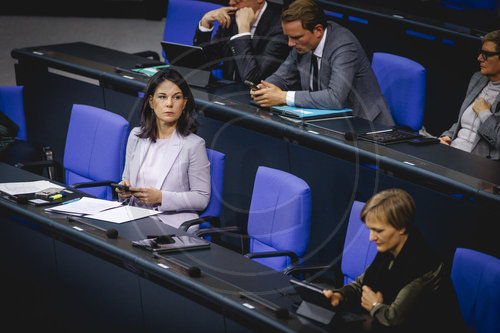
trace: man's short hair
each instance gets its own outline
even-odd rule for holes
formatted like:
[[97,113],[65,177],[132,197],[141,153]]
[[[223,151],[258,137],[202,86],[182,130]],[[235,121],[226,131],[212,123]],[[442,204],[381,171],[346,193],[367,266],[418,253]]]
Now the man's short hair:
[[406,227],[406,233],[413,223],[416,207],[413,199],[405,190],[393,188],[381,191],[370,198],[361,211],[361,219],[364,223],[367,215],[372,215],[384,220],[397,230],[401,230]]
[[312,31],[317,24],[321,24],[325,28],[327,24],[327,17],[322,8],[321,8],[312,0],[295,0],[290,4],[288,8],[283,11],[281,17],[282,22],[287,23],[299,20],[302,22],[302,27],[307,30]]
[[500,52],[500,30],[496,30],[491,32],[490,32],[483,36],[482,41],[483,44],[488,41],[493,42],[496,46],[496,52]]

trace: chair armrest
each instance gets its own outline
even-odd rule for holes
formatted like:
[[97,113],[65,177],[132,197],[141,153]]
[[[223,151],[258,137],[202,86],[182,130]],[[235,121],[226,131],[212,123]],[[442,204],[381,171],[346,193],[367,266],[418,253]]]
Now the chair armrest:
[[231,233],[236,233],[240,231],[239,227],[235,226],[230,226],[226,227],[216,228],[201,229],[197,230],[194,234],[198,237],[202,237],[207,236],[224,234]]
[[28,167],[42,167],[40,168],[47,167],[57,167],[57,165],[55,161],[53,160],[39,160],[41,161],[22,162],[24,163],[18,162],[13,165],[17,168],[24,169]]
[[187,231],[190,227],[194,225],[198,225],[206,222],[210,222],[212,226],[219,226],[220,224],[220,220],[218,217],[214,216],[204,216],[206,217],[202,217],[195,219],[189,220],[182,223],[179,227],[179,229],[183,231]]
[[140,56],[147,58],[151,58],[155,60],[160,60],[160,58],[157,52],[153,51],[140,51],[142,52],[137,52],[132,54]]
[[299,263],[299,258],[294,252],[290,251],[271,251],[269,252],[251,253],[245,254],[246,257],[251,259],[256,258],[276,257],[277,256],[287,256],[291,258],[292,264],[293,265],[298,265]]
[[[344,278],[339,266],[335,265],[324,265],[318,264],[320,265],[314,265],[300,266],[296,265],[294,266],[290,266],[284,269],[283,272],[286,275],[290,275],[301,279],[302,280],[306,279],[309,280],[315,280],[322,273],[328,271],[332,271],[334,275],[334,280],[335,278],[334,285],[337,287],[342,287]],[[311,278],[305,278],[299,275],[314,276]]]
[[115,182],[113,181],[93,181],[95,182],[90,182],[76,183],[72,184],[71,187],[76,188],[99,187],[97,186],[108,186],[113,183]]

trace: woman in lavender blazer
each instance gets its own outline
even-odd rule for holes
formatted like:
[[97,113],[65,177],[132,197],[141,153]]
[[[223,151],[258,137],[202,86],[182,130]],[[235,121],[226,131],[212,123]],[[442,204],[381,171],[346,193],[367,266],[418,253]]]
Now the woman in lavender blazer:
[[141,112],[141,126],[133,129],[128,139],[124,172],[121,184],[129,187],[129,191],[117,190],[120,200],[130,199],[129,204],[161,211],[160,220],[177,228],[184,221],[197,218],[199,213],[207,206],[210,195],[210,164],[208,160],[204,140],[196,135],[197,123],[193,116],[194,108],[194,99],[186,82],[179,73],[171,69],[165,69],[155,74],[148,84],[144,97]]

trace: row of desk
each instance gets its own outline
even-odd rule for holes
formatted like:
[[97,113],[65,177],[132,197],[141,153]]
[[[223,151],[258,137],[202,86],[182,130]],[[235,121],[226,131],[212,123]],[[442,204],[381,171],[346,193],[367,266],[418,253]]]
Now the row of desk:
[[[364,322],[344,323],[339,318],[327,326],[312,322],[295,314],[296,305],[300,300],[293,292],[287,276],[259,264],[239,254],[213,244],[207,249],[171,253],[155,257],[149,252],[132,246],[130,241],[144,239],[147,235],[184,234],[153,217],[149,217],[121,224],[82,218],[86,224],[69,221],[65,215],[46,212],[45,207],[13,202],[2,197],[0,201],[0,230],[3,239],[0,245],[0,258],[2,262],[2,299],[6,306],[2,311],[3,325],[22,331],[29,329],[49,329],[54,332],[129,332],[148,331],[191,332],[249,332],[254,331],[277,332],[324,332],[334,329],[341,332],[367,332],[371,324],[368,317]],[[43,177],[0,163],[0,182],[41,180]],[[107,238],[105,230],[113,227],[118,230],[118,239]],[[199,267],[201,276],[189,276],[188,267]],[[242,294],[249,294],[255,299],[243,298]],[[278,317],[277,310],[289,315]],[[72,196],[85,195],[77,191]]]
[[[472,248],[498,256],[500,250],[493,234],[488,232],[500,218],[498,187],[500,183],[499,163],[441,145],[413,146],[406,143],[383,146],[360,141],[349,141],[334,132],[291,121],[264,109],[251,105],[248,90],[239,83],[212,89],[192,87],[199,113],[200,128],[198,134],[206,140],[207,147],[226,153],[222,216],[223,224],[238,225],[245,228],[255,173],[259,164],[290,172],[304,179],[311,186],[312,200],[312,226],[310,244],[304,260],[310,263],[336,262],[340,259],[349,211],[353,200],[365,201],[375,193],[387,187],[399,187],[405,189],[415,198],[417,205],[417,224],[424,234],[445,258],[451,258],[457,246]],[[62,161],[66,131],[72,105],[78,103],[101,107],[126,117],[133,127],[139,124],[140,95],[148,79],[141,75],[118,71],[116,67],[129,68],[148,60],[134,55],[80,42],[13,49],[12,56],[18,61],[15,65],[17,84],[25,86],[25,108],[28,131],[31,140],[52,146],[58,160]],[[341,127],[351,127],[354,123],[343,120]]]

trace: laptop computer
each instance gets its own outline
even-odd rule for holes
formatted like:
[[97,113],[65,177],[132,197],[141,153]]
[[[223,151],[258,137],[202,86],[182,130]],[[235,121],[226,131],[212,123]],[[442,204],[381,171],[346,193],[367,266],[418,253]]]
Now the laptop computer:
[[208,70],[209,63],[208,59],[205,54],[202,47],[171,42],[166,41],[162,41],[161,44],[163,50],[165,54],[166,59],[170,65],[174,66],[178,66],[195,69],[201,69]]
[[162,41],[161,44],[164,51],[166,59],[171,67],[176,70],[185,78],[189,85],[204,88],[225,86],[226,85],[234,84],[233,81],[217,79],[212,73],[210,67],[211,65],[202,47],[171,42],[166,41]]

